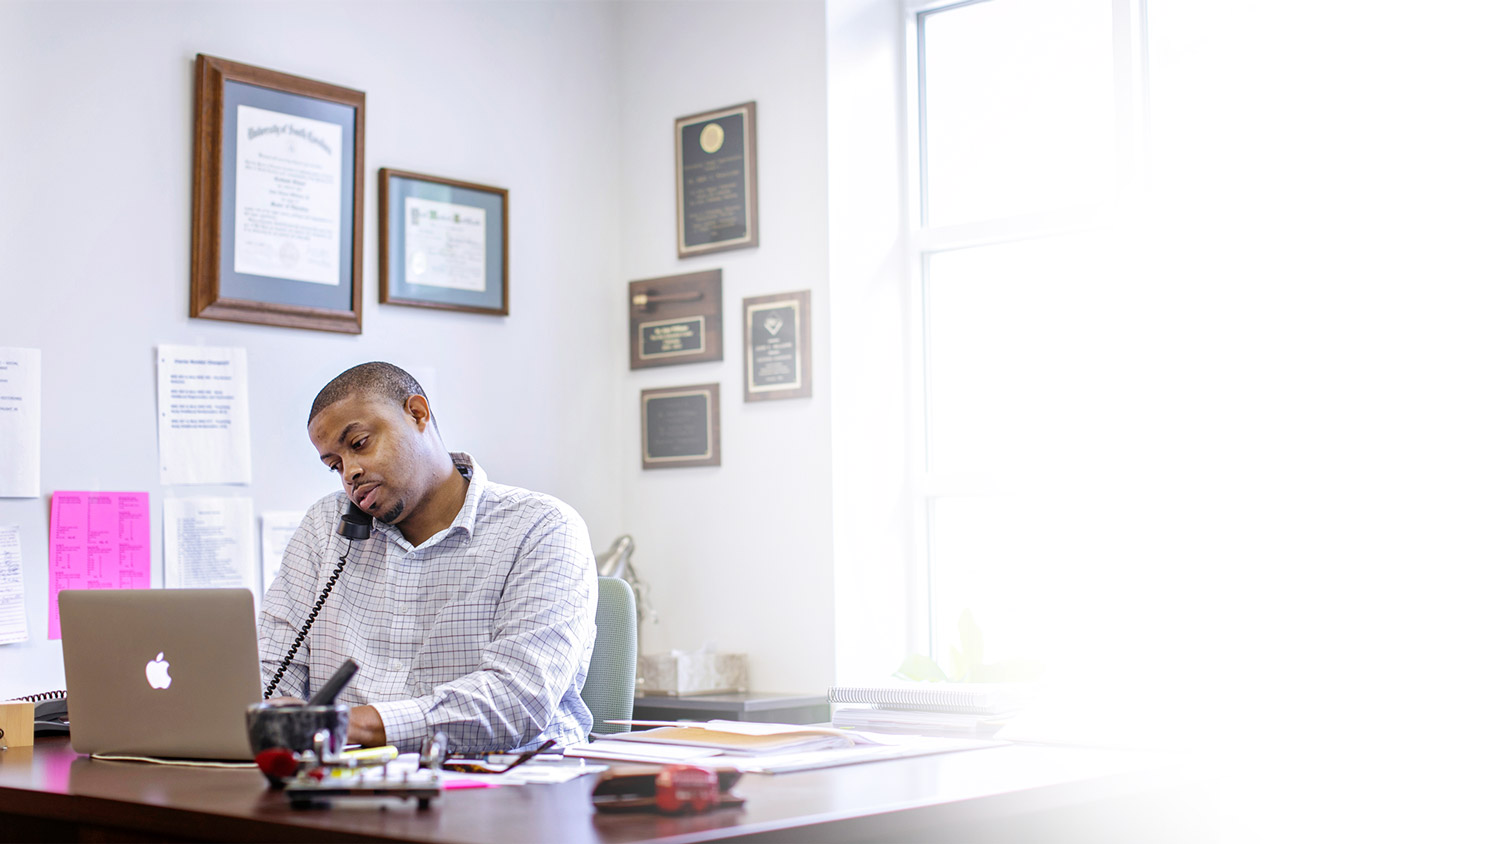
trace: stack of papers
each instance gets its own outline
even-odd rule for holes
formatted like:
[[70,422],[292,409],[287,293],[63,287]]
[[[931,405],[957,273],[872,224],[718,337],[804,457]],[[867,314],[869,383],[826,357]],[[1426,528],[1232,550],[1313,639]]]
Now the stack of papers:
[[907,710],[879,707],[844,707],[834,711],[832,722],[836,727],[860,730],[870,730],[926,734],[936,733],[969,736],[981,736],[994,735],[1006,722],[1005,718],[988,715]]
[[908,683],[889,686],[855,687],[834,687],[829,690],[829,701],[835,704],[854,704],[835,709],[832,720],[836,727],[933,735],[992,736],[1033,697],[1034,687],[1028,683],[957,684],[953,683]]
[[882,736],[846,730],[757,722],[712,721],[704,722],[680,722],[665,726],[658,722],[643,722],[660,728],[614,735],[610,738],[567,749],[566,755],[614,761],[629,761],[660,764],[688,764],[714,768],[726,768],[755,773],[777,773],[1007,744],[1002,742],[903,736]]
[[710,722],[704,725],[665,726],[643,731],[616,734],[613,740],[714,750],[736,755],[757,755],[792,752],[802,752],[851,747],[859,743],[856,737],[835,729],[794,729],[786,731],[763,732],[752,726],[747,733],[740,722]]

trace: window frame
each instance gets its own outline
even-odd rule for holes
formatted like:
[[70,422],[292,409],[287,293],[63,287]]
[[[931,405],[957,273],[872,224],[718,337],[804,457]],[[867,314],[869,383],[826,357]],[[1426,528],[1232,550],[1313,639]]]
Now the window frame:
[[930,315],[927,307],[930,258],[940,252],[1109,228],[1139,205],[1148,177],[1149,62],[1146,20],[1148,0],[1111,0],[1117,188],[1111,200],[1094,207],[1079,207],[936,227],[928,225],[925,28],[929,16],[996,0],[901,0],[905,27],[904,101],[906,105],[906,187],[908,231],[906,263],[907,341],[907,447],[908,509],[912,527],[907,615],[911,649],[937,660],[941,634],[932,617],[934,574],[932,525],[936,501],[942,497],[999,495],[1004,486],[985,472],[933,472],[928,465],[930,420]]

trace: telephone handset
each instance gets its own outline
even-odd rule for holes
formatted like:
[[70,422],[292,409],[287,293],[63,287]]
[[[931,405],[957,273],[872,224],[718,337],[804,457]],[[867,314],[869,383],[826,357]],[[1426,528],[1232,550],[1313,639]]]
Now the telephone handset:
[[372,516],[361,510],[351,501],[341,519],[337,534],[353,541],[366,540],[371,535]]
[[372,517],[363,511],[351,500],[338,525],[337,534],[349,540],[349,545],[341,556],[332,574],[291,646],[263,693],[263,698],[270,698],[312,626],[344,568],[353,542],[367,540],[371,534]]
[[34,703],[34,735],[69,734],[69,727],[66,690],[56,690],[33,695],[18,697],[13,700]]

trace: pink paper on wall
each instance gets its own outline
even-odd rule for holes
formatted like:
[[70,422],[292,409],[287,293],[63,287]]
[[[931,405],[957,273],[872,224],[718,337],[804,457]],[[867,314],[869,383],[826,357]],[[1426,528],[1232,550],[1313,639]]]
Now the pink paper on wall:
[[60,639],[60,628],[57,607],[57,595],[60,589],[150,588],[150,549],[149,496],[143,492],[112,492],[56,491],[52,495],[49,553],[50,586],[49,593],[49,639]]

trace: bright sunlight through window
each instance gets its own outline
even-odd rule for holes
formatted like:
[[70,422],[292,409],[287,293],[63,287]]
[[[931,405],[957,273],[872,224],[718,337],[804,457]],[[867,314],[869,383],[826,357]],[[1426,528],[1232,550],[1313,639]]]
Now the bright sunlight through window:
[[[1099,448],[1098,431],[1109,414],[1114,375],[1100,358],[1100,329],[1118,261],[1108,218],[1136,166],[1134,147],[1139,24],[1132,2],[1106,0],[982,0],[917,13],[921,216],[915,236],[923,307],[917,369],[922,377],[921,476],[917,494],[927,547],[926,607],[931,655],[951,680],[1018,679],[1040,662],[1052,668],[1086,655],[1111,576],[1101,577],[1084,526],[1073,518],[1089,488],[1089,455]],[[960,618],[971,617],[982,635],[986,673],[972,668],[973,642],[960,636]]]

